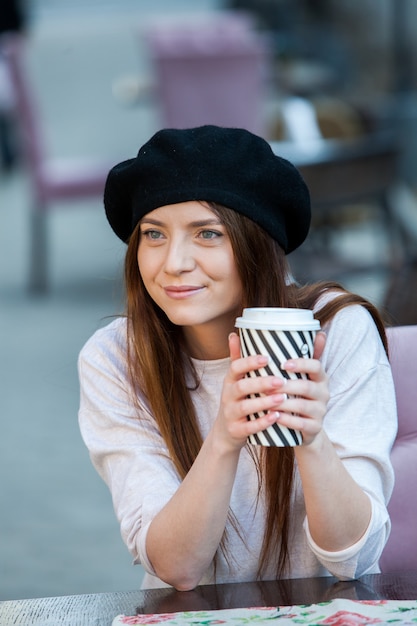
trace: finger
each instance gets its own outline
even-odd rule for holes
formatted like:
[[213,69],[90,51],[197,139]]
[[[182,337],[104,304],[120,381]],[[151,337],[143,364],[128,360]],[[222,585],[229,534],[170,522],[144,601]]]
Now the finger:
[[324,417],[326,410],[326,405],[325,401],[319,400],[312,400],[296,397],[291,397],[286,400],[282,401],[277,408],[282,415],[287,414],[287,415],[298,416],[301,418],[305,418],[309,420],[320,420]]
[[242,397],[254,394],[264,394],[269,395],[278,391],[282,393],[283,388],[286,387],[286,380],[280,377],[270,376],[258,376],[255,375],[251,376],[247,376],[238,380],[235,386],[237,397]]
[[327,401],[328,397],[328,387],[325,381],[318,382],[310,377],[306,377],[302,378],[296,378],[288,379],[284,387],[277,387],[281,393],[287,394],[288,398],[301,397],[311,400],[316,400]]
[[326,342],[327,337],[325,332],[323,331],[319,331],[316,335],[314,344],[314,348],[313,359],[320,359],[321,356],[323,352]]
[[[239,354],[239,358],[235,358],[232,360],[231,367],[229,371],[232,378],[237,379],[241,378],[251,372],[259,369],[262,373],[263,368],[265,368],[268,363],[269,359],[267,356],[261,355],[253,355],[248,357],[240,358]],[[236,354],[234,351],[234,355]]]
[[229,336],[229,345],[230,357],[232,361],[233,361],[241,357],[240,344],[240,340],[238,335],[234,332],[232,332]]
[[321,423],[316,421],[303,418],[303,417],[285,414],[280,411],[278,419],[276,420],[278,424],[299,432],[302,436],[303,445],[307,445],[312,442],[321,430]]
[[280,416],[278,412],[269,412],[255,419],[246,420],[246,423],[242,427],[244,430],[246,437],[260,432],[268,428],[279,420]]
[[237,404],[237,408],[240,418],[245,418],[249,415],[266,413],[270,411],[275,411],[285,399],[282,394],[276,394],[276,395],[253,397],[243,399]]
[[296,359],[291,359],[282,364],[281,368],[286,371],[290,373],[292,372],[296,373],[303,374],[316,381],[325,380],[326,376],[323,368],[320,361],[316,359],[309,359],[300,358]]

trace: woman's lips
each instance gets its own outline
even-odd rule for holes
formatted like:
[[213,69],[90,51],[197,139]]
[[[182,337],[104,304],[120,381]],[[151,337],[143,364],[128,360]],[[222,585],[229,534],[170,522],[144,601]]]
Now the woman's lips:
[[184,299],[197,294],[205,289],[204,287],[200,286],[182,285],[184,286],[172,286],[164,287],[164,291],[170,298],[177,299]]

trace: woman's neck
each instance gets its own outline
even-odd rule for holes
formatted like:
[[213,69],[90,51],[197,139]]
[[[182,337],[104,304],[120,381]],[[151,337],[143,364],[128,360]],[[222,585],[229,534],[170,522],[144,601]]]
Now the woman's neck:
[[228,324],[226,328],[221,328],[209,329],[205,326],[203,327],[183,328],[186,352],[193,358],[201,360],[215,360],[229,357],[228,336],[234,329]]

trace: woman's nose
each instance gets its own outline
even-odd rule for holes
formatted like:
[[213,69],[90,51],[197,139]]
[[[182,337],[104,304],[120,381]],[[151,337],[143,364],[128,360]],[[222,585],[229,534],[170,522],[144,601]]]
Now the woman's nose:
[[183,272],[192,271],[195,266],[195,260],[192,251],[192,246],[188,245],[183,239],[176,241],[171,241],[167,249],[167,253],[165,261],[165,272],[171,274],[177,275]]

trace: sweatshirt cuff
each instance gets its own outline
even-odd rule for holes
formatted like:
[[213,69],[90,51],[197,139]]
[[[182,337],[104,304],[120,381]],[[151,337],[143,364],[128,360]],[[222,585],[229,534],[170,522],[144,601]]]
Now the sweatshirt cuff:
[[307,517],[305,517],[303,525],[307,538],[308,543],[312,551],[319,559],[334,563],[339,562],[347,561],[357,555],[365,544],[371,531],[372,516],[365,532],[358,541],[347,548],[337,551],[327,551],[323,549],[316,544],[311,536],[308,523]]
[[137,550],[138,556],[134,560],[134,565],[140,564],[144,568],[146,572],[154,576],[157,576],[149,559],[148,558],[146,548],[146,540],[151,521],[141,528],[137,544]]

